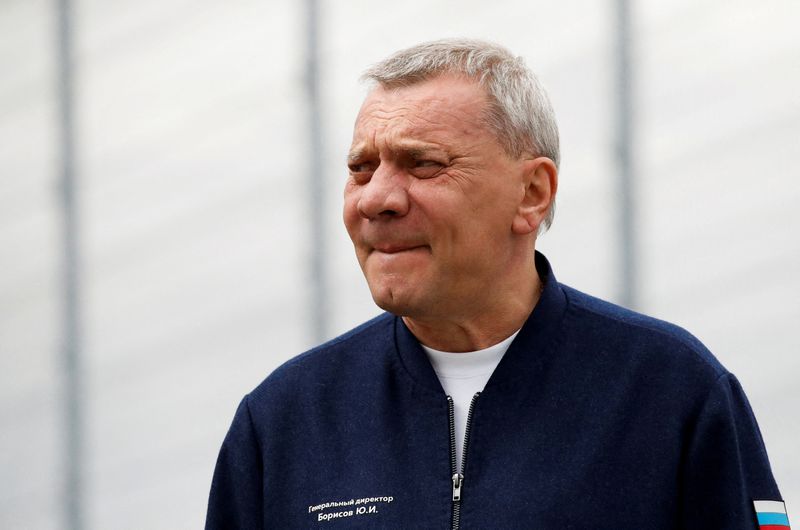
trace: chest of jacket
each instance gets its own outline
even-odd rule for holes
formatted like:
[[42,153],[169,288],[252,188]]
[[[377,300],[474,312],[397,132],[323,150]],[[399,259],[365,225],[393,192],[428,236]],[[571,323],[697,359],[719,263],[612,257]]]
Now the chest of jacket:
[[[646,430],[640,427],[648,419],[627,402],[621,414],[621,403],[599,403],[577,391],[561,391],[557,399],[546,381],[537,385],[520,383],[511,388],[488,388],[475,402],[458,509],[461,528],[672,528],[680,442],[652,444],[645,438],[675,437],[678,432],[666,421],[653,422]],[[386,385],[363,385],[356,400],[322,395],[294,411],[279,436],[266,438],[263,448],[264,509],[273,527],[452,528],[454,511],[452,474],[453,464],[447,398],[420,392],[389,379]],[[676,449],[669,455],[658,449],[665,445]],[[636,429],[626,428],[625,423],[638,424]],[[653,526],[652,521],[662,521],[664,526]]]

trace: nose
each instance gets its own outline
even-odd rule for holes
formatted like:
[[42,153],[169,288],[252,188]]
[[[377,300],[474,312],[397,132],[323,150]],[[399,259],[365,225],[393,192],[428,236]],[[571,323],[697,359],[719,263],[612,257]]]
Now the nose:
[[370,219],[401,217],[407,214],[409,208],[408,189],[408,182],[406,176],[398,169],[384,163],[377,168],[368,182],[364,184],[357,204],[358,212],[363,218]]

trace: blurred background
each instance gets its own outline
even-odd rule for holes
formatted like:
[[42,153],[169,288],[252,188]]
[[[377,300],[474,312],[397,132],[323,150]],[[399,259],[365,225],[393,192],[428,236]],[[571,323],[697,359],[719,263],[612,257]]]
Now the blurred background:
[[797,1],[641,0],[628,6],[616,1],[306,1],[78,0],[74,1],[0,0],[0,528],[193,529],[202,526],[215,457],[239,400],[280,363],[376,314],[340,220],[341,192],[352,123],[366,89],[356,81],[361,71],[394,50],[428,39],[467,35],[499,41],[526,58],[550,92],[562,133],[562,165],[558,209],[553,227],[539,242],[561,282],[687,327],[739,377],[752,403],[790,513],[800,513],[800,333],[800,95],[800,5]]

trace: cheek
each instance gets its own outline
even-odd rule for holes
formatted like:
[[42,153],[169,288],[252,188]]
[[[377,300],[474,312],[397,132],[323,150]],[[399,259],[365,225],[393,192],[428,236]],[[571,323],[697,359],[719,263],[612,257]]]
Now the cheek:
[[343,206],[343,218],[344,224],[351,238],[353,240],[361,217],[358,212],[357,206],[358,204],[358,198],[356,193],[346,191]]

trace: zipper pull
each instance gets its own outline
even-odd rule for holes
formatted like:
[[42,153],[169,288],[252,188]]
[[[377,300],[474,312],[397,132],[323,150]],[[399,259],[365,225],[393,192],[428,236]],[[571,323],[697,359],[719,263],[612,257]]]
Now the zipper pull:
[[456,473],[452,475],[453,493],[452,498],[453,502],[460,501],[461,499],[461,491],[463,480],[464,478],[462,474]]

